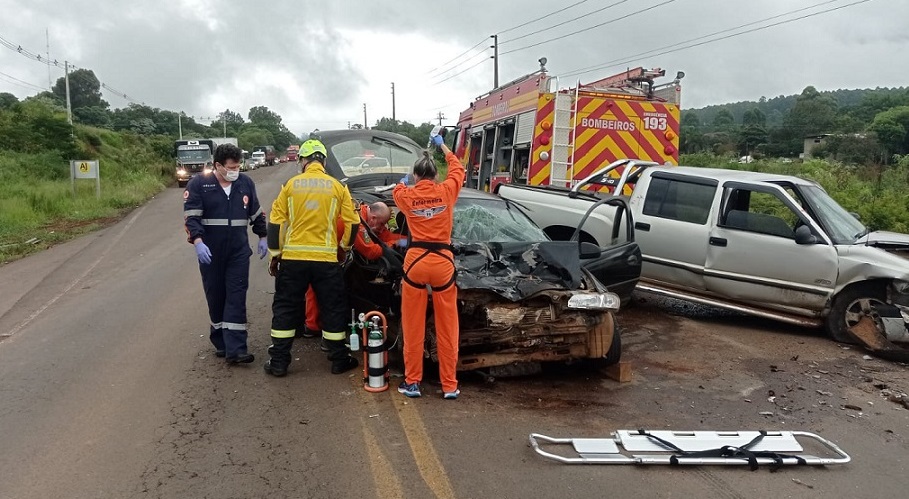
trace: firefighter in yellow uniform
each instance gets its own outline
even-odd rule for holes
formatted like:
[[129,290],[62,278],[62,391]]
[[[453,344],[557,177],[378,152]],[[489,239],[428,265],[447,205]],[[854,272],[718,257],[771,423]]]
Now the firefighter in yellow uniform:
[[[345,344],[347,325],[347,308],[342,271],[337,255],[339,242],[342,249],[349,250],[357,233],[360,220],[348,188],[326,173],[323,164],[327,155],[326,147],[318,140],[310,139],[301,145],[299,153],[303,171],[286,182],[273,204],[268,225],[268,246],[272,259],[269,272],[276,277],[271,333],[272,345],[267,349],[271,359],[264,366],[266,373],[279,377],[286,375],[291,359],[291,350],[297,325],[303,323],[305,294],[311,284],[321,309],[322,335],[329,349],[328,358],[332,361],[331,372],[337,375],[357,367],[358,363],[350,354]],[[339,217],[343,224],[338,224]]]

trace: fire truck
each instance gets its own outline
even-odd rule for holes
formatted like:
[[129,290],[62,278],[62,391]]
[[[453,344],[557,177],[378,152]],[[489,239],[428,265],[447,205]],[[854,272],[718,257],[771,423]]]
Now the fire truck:
[[665,76],[665,70],[637,68],[586,84],[579,81],[571,88],[560,88],[558,78],[547,73],[544,57],[538,70],[499,87],[477,98],[459,117],[455,151],[468,171],[467,186],[493,192],[498,182],[569,187],[615,160],[629,158],[653,161],[663,164],[678,164],[680,101],[682,72],[678,72],[674,80],[664,84],[656,84],[655,79]]

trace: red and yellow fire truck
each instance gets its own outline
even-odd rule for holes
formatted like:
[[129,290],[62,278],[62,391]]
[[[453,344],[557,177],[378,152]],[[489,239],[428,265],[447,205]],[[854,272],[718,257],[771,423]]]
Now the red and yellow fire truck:
[[480,97],[460,114],[454,150],[468,171],[467,187],[493,191],[499,182],[568,187],[617,159],[631,158],[654,161],[663,164],[678,164],[680,81],[685,73],[679,72],[673,82],[656,85],[654,79],[665,75],[665,70],[637,68],[587,84],[578,83],[572,88],[560,89],[558,78],[550,75],[542,65],[540,70],[501,86]]

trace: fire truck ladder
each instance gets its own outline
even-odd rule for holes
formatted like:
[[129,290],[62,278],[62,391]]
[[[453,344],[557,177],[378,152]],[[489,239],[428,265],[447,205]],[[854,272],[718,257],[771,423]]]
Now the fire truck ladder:
[[573,94],[568,92],[555,91],[555,106],[553,122],[553,138],[550,181],[550,185],[569,186],[574,185],[574,139],[573,134],[576,127],[578,87],[576,86]]

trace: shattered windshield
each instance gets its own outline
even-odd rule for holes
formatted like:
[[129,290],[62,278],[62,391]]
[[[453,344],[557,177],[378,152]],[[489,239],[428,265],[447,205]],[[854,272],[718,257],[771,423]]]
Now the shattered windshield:
[[814,212],[818,218],[818,222],[825,227],[829,235],[835,244],[853,244],[857,238],[867,233],[865,226],[827,194],[822,188],[813,185],[801,187],[801,191]]
[[549,240],[545,233],[520,211],[503,200],[497,199],[460,199],[455,207],[454,220],[452,238],[464,242],[540,242]]
[[359,175],[378,173],[399,173],[403,175],[410,172],[411,168],[420,156],[421,152],[409,144],[376,137],[368,138],[352,139],[337,143],[330,147],[332,153],[340,166],[345,177],[355,177]]

